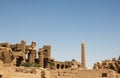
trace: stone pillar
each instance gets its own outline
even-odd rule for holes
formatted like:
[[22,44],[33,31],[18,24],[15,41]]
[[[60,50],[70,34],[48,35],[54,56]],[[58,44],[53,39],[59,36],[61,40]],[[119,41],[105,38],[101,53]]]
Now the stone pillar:
[[21,51],[25,53],[26,45],[26,43],[23,39],[21,42]]
[[38,52],[39,62],[40,66],[43,67],[44,67],[44,62],[43,49],[41,47]]
[[10,63],[11,61],[12,51],[10,47],[10,46],[9,42],[6,46],[4,53],[4,63]]
[[21,43],[21,50],[23,53],[23,61],[25,64],[26,60],[26,41],[22,40]]
[[45,58],[50,58],[51,56],[51,46],[50,45],[47,45],[43,46],[43,51]]
[[82,68],[86,68],[86,59],[85,56],[86,58],[85,51],[85,45],[84,41],[82,41],[81,46],[81,66]]
[[45,45],[44,47],[43,45],[43,50],[44,62],[44,68],[49,68],[49,61],[51,57],[51,46],[49,45]]
[[36,48],[36,42],[33,42],[32,40],[31,44],[31,48],[34,49]]
[[35,63],[36,54],[36,50],[30,50],[28,54],[28,61],[30,64]]

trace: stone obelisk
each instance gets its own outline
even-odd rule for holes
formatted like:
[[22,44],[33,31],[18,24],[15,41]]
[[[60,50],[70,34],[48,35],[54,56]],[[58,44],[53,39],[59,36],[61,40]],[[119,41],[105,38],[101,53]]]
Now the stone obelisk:
[[82,68],[86,68],[86,59],[85,56],[86,58],[85,51],[85,44],[84,39],[81,44],[81,66]]

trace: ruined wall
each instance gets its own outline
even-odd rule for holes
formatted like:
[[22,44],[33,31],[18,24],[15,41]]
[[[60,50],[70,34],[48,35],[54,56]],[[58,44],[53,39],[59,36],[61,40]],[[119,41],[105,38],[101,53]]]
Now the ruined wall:
[[32,68],[18,67],[17,69],[12,67],[8,67],[4,68],[5,67],[0,67],[0,74],[2,77],[3,78],[120,78],[120,75],[114,71],[110,70],[104,70],[106,69],[98,70],[93,69],[87,70],[75,70],[67,69],[51,70],[47,70],[39,68]]
[[58,69],[65,69],[69,67],[68,64],[69,66],[68,62],[65,62],[55,61],[55,67]]
[[49,62],[51,59],[51,46],[50,45],[46,45],[44,46],[42,47],[44,48],[40,48],[38,52],[39,62],[40,63],[42,67],[47,68],[51,68],[49,66]]
[[29,59],[27,59],[29,63],[34,63],[36,58],[36,42],[33,42],[32,40],[31,45],[26,45],[26,43],[23,39],[21,42],[21,43],[14,44],[4,43],[0,43],[0,60],[2,60],[5,65],[3,66],[13,66],[11,65],[15,66],[19,66],[23,63],[27,62],[26,59],[26,54],[28,58]]
[[115,71],[107,70],[102,69],[104,70],[94,70],[90,69],[92,70],[51,70],[49,76],[50,74],[49,78],[120,78],[119,74],[118,76],[117,73],[113,72]]
[[55,61],[55,65],[56,69],[67,69],[71,68],[72,69],[76,69],[80,68],[80,63],[74,60],[70,61],[67,61],[63,62],[59,61]]
[[110,69],[115,71],[119,73],[120,73],[120,55],[118,59],[114,58],[111,60],[106,60],[98,62],[94,64],[93,69]]
[[41,78],[41,69],[35,69],[36,72],[35,73],[31,72],[31,68],[26,68],[28,69],[24,68],[25,69],[21,68],[23,69],[19,68],[19,71],[16,71],[16,69],[11,67],[5,67],[7,68],[2,67],[2,69],[0,66],[0,78]]

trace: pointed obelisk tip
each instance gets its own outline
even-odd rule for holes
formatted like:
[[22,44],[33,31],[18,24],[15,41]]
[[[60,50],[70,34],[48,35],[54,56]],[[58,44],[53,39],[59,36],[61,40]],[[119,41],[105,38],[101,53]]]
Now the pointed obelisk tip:
[[85,42],[86,41],[82,40],[82,44],[85,44]]

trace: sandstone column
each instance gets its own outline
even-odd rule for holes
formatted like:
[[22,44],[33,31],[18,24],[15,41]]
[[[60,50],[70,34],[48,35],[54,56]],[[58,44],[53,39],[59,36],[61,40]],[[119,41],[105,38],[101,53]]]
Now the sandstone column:
[[39,62],[40,66],[43,67],[44,67],[44,62],[43,49],[41,47],[38,52]]
[[45,45],[44,47],[43,45],[43,49],[44,61],[44,68],[49,68],[49,63],[51,56],[51,46],[49,45]]
[[86,59],[85,56],[86,58],[85,51],[85,43],[86,42],[82,41],[81,46],[81,66],[82,68],[86,68]]
[[30,52],[28,54],[28,61],[30,64],[35,63],[36,54],[36,50],[30,50]]

